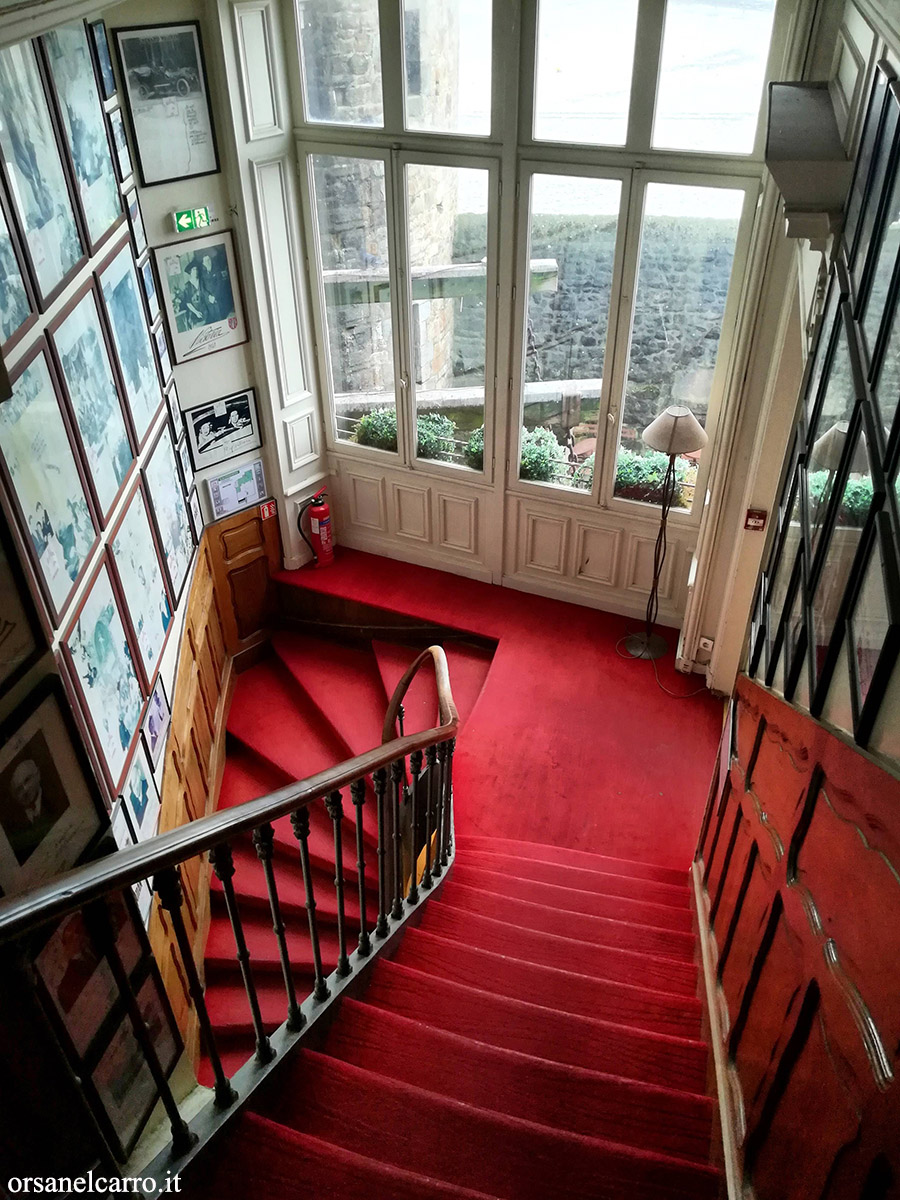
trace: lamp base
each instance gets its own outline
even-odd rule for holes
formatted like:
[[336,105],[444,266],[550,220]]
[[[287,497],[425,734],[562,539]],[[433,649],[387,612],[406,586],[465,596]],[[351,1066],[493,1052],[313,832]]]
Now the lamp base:
[[667,652],[668,644],[663,637],[655,633],[648,636],[646,633],[628,635],[624,642],[625,650],[633,657],[638,659],[653,660],[659,659]]

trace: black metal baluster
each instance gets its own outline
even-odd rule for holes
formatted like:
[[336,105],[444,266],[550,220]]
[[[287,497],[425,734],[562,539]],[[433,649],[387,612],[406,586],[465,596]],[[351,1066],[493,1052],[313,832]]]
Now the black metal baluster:
[[351,798],[356,810],[356,837],[360,919],[360,931],[358,949],[362,957],[368,956],[371,950],[371,942],[368,929],[365,869],[363,811],[366,786],[365,778],[361,778],[351,783],[350,788]]
[[443,804],[444,808],[443,827],[443,839],[441,857],[443,865],[447,865],[452,847],[452,779],[453,757],[455,749],[455,739],[450,739],[446,744],[446,762],[443,777]]
[[296,998],[292,969],[286,938],[286,930],[281,911],[274,872],[273,859],[274,830],[272,824],[266,823],[253,831],[252,838],[257,854],[261,862],[265,878],[273,922],[273,928],[278,944],[280,961],[288,1002],[287,1029],[292,1032],[302,1029],[305,1019]]
[[434,879],[440,878],[443,872],[442,851],[444,815],[444,807],[443,802],[446,770],[447,752],[447,742],[438,744],[437,751],[437,776],[433,792],[435,808],[435,833],[434,864],[432,874]]
[[182,1117],[156,1050],[153,1038],[147,1026],[120,955],[106,903],[100,902],[89,910],[89,927],[96,930],[119,992],[125,1002],[132,1029],[151,1074],[161,1102],[169,1119],[172,1136],[172,1153],[176,1158],[186,1153],[198,1142],[198,1135],[190,1130],[187,1123]]
[[375,932],[378,937],[386,937],[389,931],[386,912],[387,902],[385,857],[386,847],[384,799],[387,777],[386,768],[377,768],[373,775],[373,780],[376,798],[378,837],[377,853],[378,869],[378,914]]
[[418,904],[419,896],[417,873],[417,832],[419,789],[419,784],[423,761],[423,753],[420,749],[412,752],[409,759],[411,776],[410,801],[410,824],[411,828],[410,857],[411,883],[407,902],[412,905]]
[[398,707],[398,718],[399,732],[401,739],[404,735],[404,731],[405,709],[402,703]]
[[429,891],[433,886],[432,869],[432,848],[431,843],[435,785],[437,772],[436,766],[437,760],[436,746],[432,745],[426,748],[425,757],[426,763],[425,814],[425,868],[423,873],[422,888]]
[[177,866],[162,871],[154,877],[153,886],[162,906],[169,915],[176,938],[187,982],[189,994],[194,1004],[201,1036],[215,1079],[214,1089],[216,1106],[223,1108],[230,1106],[238,1097],[224,1071],[205,1001],[204,992],[194,958],[193,952],[181,912],[183,897],[181,878]]
[[315,976],[314,997],[321,1002],[328,998],[330,991],[326,985],[323,971],[315,911],[316,907],[309,855],[308,842],[310,823],[308,807],[305,806],[291,814],[291,822],[294,833],[299,843],[301,863],[305,892],[305,903],[308,915]]
[[405,775],[405,764],[403,759],[391,763],[391,799],[393,819],[393,901],[390,916],[395,920],[403,917],[402,845],[401,813],[400,804],[401,784]]
[[336,970],[340,976],[344,977],[351,973],[352,969],[346,951],[344,887],[342,857],[342,828],[343,812],[341,791],[335,789],[325,801],[326,809],[334,825],[335,884],[338,910],[337,914],[339,947],[339,957]]
[[250,965],[250,955],[243,929],[233,882],[234,870],[233,857],[230,844],[222,843],[210,850],[209,856],[214,872],[221,883],[236,948],[236,958],[239,965],[252,1019],[256,1043],[256,1058],[261,1065],[270,1062],[275,1054],[264,1027],[257,993]]

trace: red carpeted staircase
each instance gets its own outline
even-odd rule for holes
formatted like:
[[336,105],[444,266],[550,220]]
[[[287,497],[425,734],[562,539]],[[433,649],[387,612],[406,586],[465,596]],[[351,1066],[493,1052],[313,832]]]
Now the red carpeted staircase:
[[[703,1042],[687,877],[683,871],[527,842],[468,835],[457,827],[456,860],[438,892],[420,903],[421,921],[372,966],[364,991],[342,1000],[328,1031],[286,1059],[234,1120],[187,1189],[194,1196],[240,1194],[298,1200],[465,1197],[548,1200],[558,1197],[718,1197],[721,1175],[709,1165],[713,1106],[706,1094],[707,1048]],[[221,804],[235,804],[378,744],[387,696],[416,651],[387,643],[355,648],[293,634],[279,634],[273,656],[239,677],[228,723],[230,741]],[[232,1071],[253,1052],[252,1030],[221,895],[215,890],[206,966],[208,1003],[216,1030],[225,1030],[226,1070]],[[265,1021],[273,1030],[286,1016],[280,970],[256,853],[249,845],[235,852],[236,883]],[[276,854],[293,867],[278,874],[300,994],[312,989],[312,970],[295,841],[288,822],[277,827]],[[311,841],[326,972],[337,964],[331,825],[321,808],[314,813]],[[464,725],[478,726],[478,700],[491,663],[487,653],[451,643],[446,646],[453,689]],[[407,699],[407,732],[434,724],[434,679],[423,673]],[[345,874],[352,941],[359,926],[352,824],[345,820]],[[371,873],[370,923],[375,910],[374,805],[366,804]]]

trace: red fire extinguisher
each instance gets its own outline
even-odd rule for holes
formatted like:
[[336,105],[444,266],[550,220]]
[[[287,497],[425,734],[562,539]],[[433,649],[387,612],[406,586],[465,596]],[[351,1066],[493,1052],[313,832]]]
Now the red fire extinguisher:
[[[326,493],[323,489],[300,507],[297,519],[297,524],[300,535],[312,551],[315,567],[332,565],[334,556],[330,508],[325,500]],[[302,521],[303,516],[308,510],[310,521],[310,537],[304,533]]]

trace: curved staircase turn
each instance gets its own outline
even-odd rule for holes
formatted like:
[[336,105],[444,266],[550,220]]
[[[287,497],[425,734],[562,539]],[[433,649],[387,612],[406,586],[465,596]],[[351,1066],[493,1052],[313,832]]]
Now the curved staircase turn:
[[[457,826],[455,863],[438,891],[420,905],[421,922],[373,965],[363,991],[341,1001],[331,1025],[282,1063],[212,1149],[187,1194],[210,1197],[235,1193],[299,1200],[456,1197],[548,1200],[555,1197],[712,1198],[720,1193],[720,1173],[709,1165],[713,1104],[706,1094],[707,1067],[686,874],[671,869],[538,844],[469,836]],[[378,744],[388,695],[415,651],[382,643],[356,649],[290,633],[277,636],[273,656],[239,677],[228,723],[229,745],[221,805],[235,804]],[[206,964],[207,1000],[216,1030],[225,1030],[226,1071],[249,1056],[254,1037],[216,880]],[[236,885],[265,1023],[273,1029],[286,1017],[279,964],[254,849],[248,845],[235,853]],[[316,805],[310,838],[326,972],[337,962],[331,822]],[[486,653],[451,644],[446,647],[460,718],[477,723],[479,695],[491,663]],[[281,897],[300,991],[313,980],[299,870]],[[407,701],[407,732],[434,724],[434,682],[421,674]],[[344,864],[350,937],[358,930],[355,844],[351,822],[345,821]],[[297,845],[288,822],[276,827],[276,854],[296,858]],[[375,908],[374,804],[364,805],[371,860],[372,914]]]

